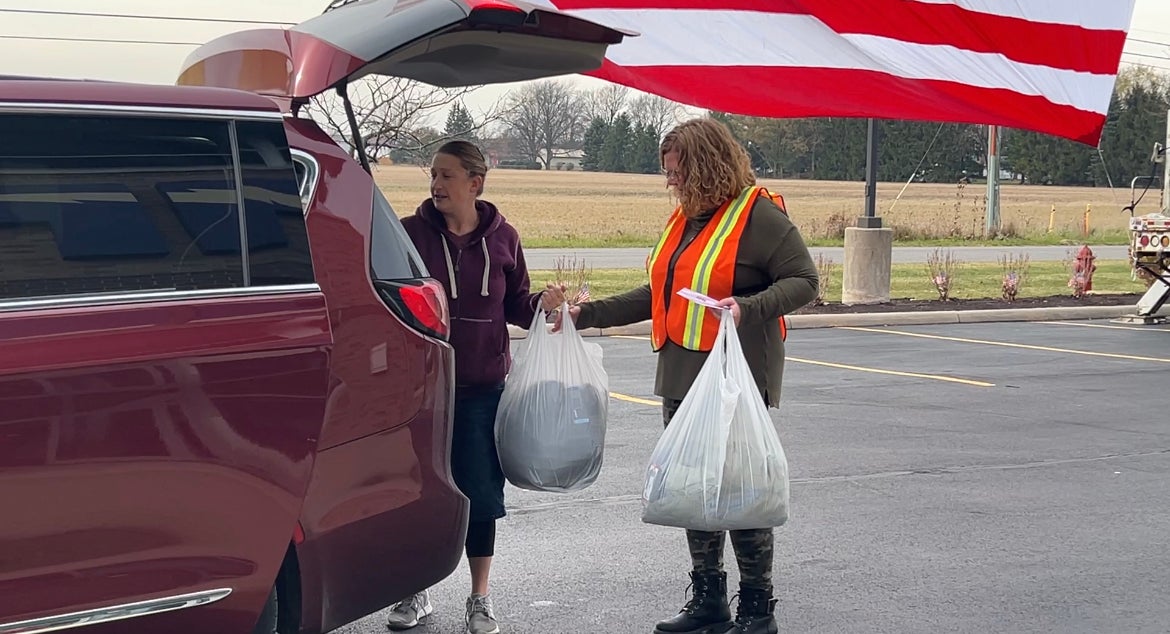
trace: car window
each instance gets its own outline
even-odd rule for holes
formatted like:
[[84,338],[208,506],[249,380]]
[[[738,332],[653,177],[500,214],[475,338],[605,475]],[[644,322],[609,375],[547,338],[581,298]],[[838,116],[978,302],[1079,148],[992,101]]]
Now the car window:
[[319,177],[319,168],[315,160],[309,155],[303,151],[293,150],[292,155],[299,193],[303,210],[306,214],[315,194],[316,185]]
[[229,122],[125,116],[44,114],[2,114],[0,124],[0,299],[29,298],[84,294],[234,288],[244,284]]
[[236,124],[245,204],[250,277],[252,286],[268,286],[312,283],[314,278],[301,194],[282,122],[241,121]]
[[430,276],[419,254],[385,196],[375,186],[373,205],[373,220],[371,240],[371,266],[374,278],[380,280],[390,280],[416,278]]

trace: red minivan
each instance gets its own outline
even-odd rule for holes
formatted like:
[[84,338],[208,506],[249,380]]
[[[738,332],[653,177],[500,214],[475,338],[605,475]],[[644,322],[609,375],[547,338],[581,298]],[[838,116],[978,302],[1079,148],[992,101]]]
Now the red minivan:
[[309,98],[374,72],[443,86],[510,82],[595,69],[625,33],[547,9],[500,0],[366,0],[344,4],[291,29],[250,30],[212,41],[191,55],[174,87],[0,77],[0,634],[27,634],[79,628],[91,633],[321,633],[363,617],[446,577],[460,561],[468,509],[449,472],[453,364],[444,294],[427,273],[363,159],[356,161],[299,111]]

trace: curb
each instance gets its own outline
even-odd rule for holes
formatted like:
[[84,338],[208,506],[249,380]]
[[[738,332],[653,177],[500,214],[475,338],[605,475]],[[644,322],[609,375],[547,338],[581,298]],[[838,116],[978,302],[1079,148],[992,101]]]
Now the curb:
[[[792,315],[788,317],[790,329],[804,329],[846,327],[866,327],[883,326],[1042,321],[1115,318],[1135,314],[1137,309],[1133,304],[1112,306],[1052,307],[1021,309],[994,309],[972,310],[861,313],[823,315]],[[651,321],[644,321],[625,326],[603,329],[592,328],[579,331],[583,337],[615,336],[649,336]],[[522,339],[526,337],[526,329],[508,325],[509,334],[512,339]],[[1170,314],[1169,306],[1158,315]]]

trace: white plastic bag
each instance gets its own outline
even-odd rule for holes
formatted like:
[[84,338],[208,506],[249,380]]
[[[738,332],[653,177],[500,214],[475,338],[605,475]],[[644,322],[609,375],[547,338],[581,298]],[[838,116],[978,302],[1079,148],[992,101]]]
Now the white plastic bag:
[[[585,342],[570,319],[563,319],[562,331],[553,334],[546,329],[546,312],[538,310],[527,336],[523,351],[516,354],[502,394],[495,422],[496,445],[504,475],[516,487],[537,491],[567,492],[585,489],[596,480],[602,464],[608,409],[608,378],[602,364],[603,351],[598,344]],[[568,305],[563,304],[562,314],[568,314]]]
[[719,333],[707,360],[654,449],[646,474],[643,496],[643,522],[654,524],[708,531],[766,528],[784,525],[788,518],[789,492],[788,467],[783,447],[742,351],[730,311],[723,310]]

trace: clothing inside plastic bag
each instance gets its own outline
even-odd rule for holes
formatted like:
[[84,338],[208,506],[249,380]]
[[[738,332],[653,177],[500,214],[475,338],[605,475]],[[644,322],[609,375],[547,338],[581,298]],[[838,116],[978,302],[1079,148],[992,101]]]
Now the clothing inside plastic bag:
[[708,358],[651,455],[643,491],[643,521],[647,523],[710,531],[777,527],[788,520],[789,484],[786,456],[766,406],[746,362],[729,311],[723,311],[720,331]]
[[602,350],[599,345],[585,342],[567,318],[560,333],[551,333],[546,330],[543,311],[538,311],[522,353],[516,355],[512,370],[507,379],[496,418],[496,444],[504,476],[516,487],[537,491],[566,492],[584,489],[597,480],[603,460],[608,408],[608,377],[602,366]]

